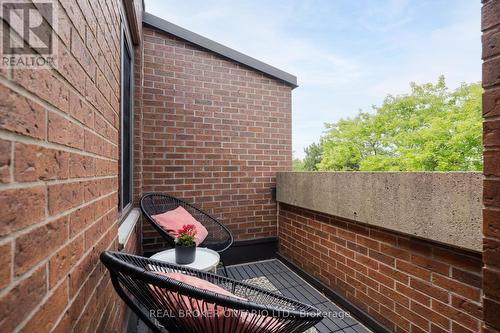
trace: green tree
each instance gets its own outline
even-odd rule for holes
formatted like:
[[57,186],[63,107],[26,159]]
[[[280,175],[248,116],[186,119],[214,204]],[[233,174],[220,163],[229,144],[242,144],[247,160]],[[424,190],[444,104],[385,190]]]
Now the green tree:
[[293,171],[318,171],[318,165],[321,161],[322,153],[322,149],[320,144],[314,143],[304,149],[306,156],[302,160],[298,158],[293,158]]
[[326,124],[326,134],[321,139],[322,157],[320,162],[316,164],[319,170],[405,171],[469,171],[482,169],[482,147],[481,136],[482,130],[481,99],[482,89],[479,83],[463,84],[452,92],[446,86],[444,77],[440,77],[436,84],[429,83],[421,85],[411,83],[411,93],[407,95],[387,96],[382,105],[374,108],[374,113],[360,112],[354,119],[343,119],[331,124]]
[[320,144],[319,144],[314,143],[304,149],[304,151],[306,155],[303,161],[303,167],[305,171],[317,171],[318,169],[318,165],[321,161],[323,152]]
[[292,162],[293,163],[292,168],[293,171],[305,171],[304,164],[304,163],[301,159],[297,158],[294,158]]

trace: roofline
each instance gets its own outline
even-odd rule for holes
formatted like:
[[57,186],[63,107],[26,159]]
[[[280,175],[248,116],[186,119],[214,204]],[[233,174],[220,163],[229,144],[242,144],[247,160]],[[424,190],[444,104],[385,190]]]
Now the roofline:
[[235,50],[193,32],[176,25],[149,13],[145,12],[143,16],[143,23],[202,47],[213,52],[257,70],[270,76],[278,79],[295,88],[297,87],[297,77],[293,75],[258,60]]

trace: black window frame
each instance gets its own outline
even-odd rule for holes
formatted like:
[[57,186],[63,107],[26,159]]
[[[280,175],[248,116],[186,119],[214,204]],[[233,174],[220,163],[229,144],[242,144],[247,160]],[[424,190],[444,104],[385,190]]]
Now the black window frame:
[[[132,209],[133,203],[133,102],[134,80],[133,74],[134,68],[134,55],[130,36],[124,25],[122,25],[121,32],[121,48],[120,93],[120,157],[119,162],[120,166],[119,189],[119,209],[121,213],[122,221]],[[130,60],[129,77],[129,88],[127,93],[125,86],[125,75],[126,55],[128,55]],[[129,104],[129,111],[125,110],[126,105],[124,102],[127,97]],[[128,125],[125,120],[126,116],[128,116]],[[128,140],[128,147],[126,147],[125,140]],[[129,191],[123,191],[126,187]],[[128,194],[128,198],[124,197]],[[130,113],[127,115],[126,112]]]

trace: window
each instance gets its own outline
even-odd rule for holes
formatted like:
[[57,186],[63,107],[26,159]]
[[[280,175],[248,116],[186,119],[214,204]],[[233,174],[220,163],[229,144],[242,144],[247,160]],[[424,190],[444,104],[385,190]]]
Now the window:
[[133,60],[127,37],[123,29],[122,36],[122,40],[121,51],[122,55],[121,86],[121,102],[120,151],[120,187],[119,206],[123,216],[131,208],[132,202],[132,186],[133,182],[132,159],[132,134],[133,136],[132,125],[133,118],[132,109],[132,94],[133,84],[132,78]]

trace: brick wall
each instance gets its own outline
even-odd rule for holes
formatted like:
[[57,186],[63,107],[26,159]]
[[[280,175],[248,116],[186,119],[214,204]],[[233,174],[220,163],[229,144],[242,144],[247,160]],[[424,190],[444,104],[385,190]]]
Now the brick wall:
[[280,253],[310,274],[319,279],[394,332],[480,332],[482,314],[481,299],[481,256],[477,254],[438,245],[406,236],[289,205],[279,203],[279,227]]
[[[276,205],[271,196],[271,187],[275,186],[275,175],[277,171],[291,171],[291,88],[283,83],[153,28],[144,27],[144,86],[142,115],[143,147],[142,174],[144,192],[162,192],[183,198],[207,210],[220,219],[231,229],[236,239],[246,239],[276,236]],[[146,226],[144,230],[144,251],[159,248],[157,234]]]
[[57,8],[58,24],[55,37],[59,40],[57,67],[43,70],[10,69],[0,71],[0,313],[0,332],[39,332],[80,332],[91,331],[108,332],[119,331],[123,323],[124,308],[112,288],[110,280],[98,258],[101,250],[117,248],[117,231],[120,81],[120,1],[61,0]]
[[485,90],[483,98],[484,132],[483,141],[485,149],[484,154],[484,171],[485,179],[484,183],[483,200],[485,207],[483,214],[484,223],[483,228],[484,237],[483,242],[484,279],[483,283],[484,295],[483,301],[484,307],[485,332],[500,332],[500,179],[500,57],[500,1],[496,0],[483,1],[482,16],[483,46],[483,86]]

